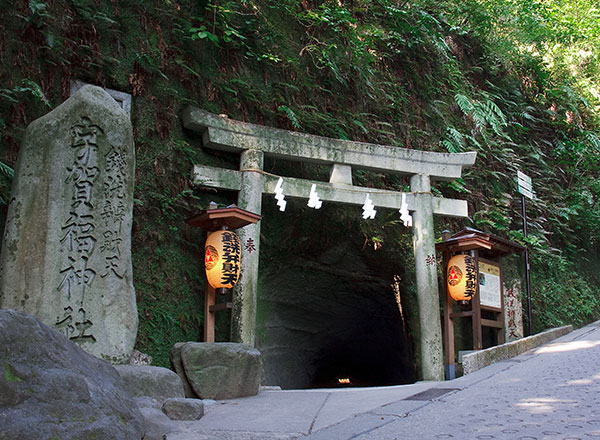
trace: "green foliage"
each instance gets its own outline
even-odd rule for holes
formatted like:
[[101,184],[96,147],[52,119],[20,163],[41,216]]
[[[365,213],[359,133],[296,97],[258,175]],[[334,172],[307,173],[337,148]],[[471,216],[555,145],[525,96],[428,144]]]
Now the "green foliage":
[[19,102],[19,95],[24,94],[30,94],[34,99],[44,103],[47,107],[52,108],[48,100],[44,94],[40,86],[35,82],[26,78],[22,80],[20,87],[19,85],[11,89],[0,89],[0,99],[3,99],[13,103]]
[[539,270],[532,276],[532,282],[535,287],[535,293],[532,297],[534,315],[533,320],[536,331],[541,331],[548,327],[554,327],[569,324],[581,326],[597,318],[600,313],[600,300],[595,289],[590,285],[589,280],[581,276],[574,264],[565,259],[552,259],[545,270]]
[[[235,202],[235,195],[194,189],[190,176],[193,163],[236,169],[236,156],[201,149],[201,138],[182,129],[178,117],[181,106],[188,103],[241,120],[327,136],[410,148],[451,152],[478,151],[477,165],[454,182],[435,184],[442,196],[468,199],[471,217],[466,224],[498,233],[524,243],[514,178],[518,168],[533,176],[537,199],[527,204],[534,271],[534,294],[536,329],[567,322],[583,323],[599,313],[590,293],[600,282],[593,270],[600,238],[600,134],[598,114],[600,107],[600,31],[597,5],[592,0],[489,0],[396,2],[391,0],[257,1],[220,0],[131,2],[78,0],[67,3],[0,0],[4,19],[0,25],[0,134],[0,197],[7,199],[10,176],[25,126],[67,98],[70,79],[79,79],[132,93],[137,165],[133,241],[135,283],[140,313],[140,347],[166,366],[170,345],[178,340],[199,339],[202,318],[200,304],[203,291],[201,233],[185,226],[185,219],[214,200],[225,205]],[[361,230],[369,246],[388,248],[395,225],[391,218],[376,230]],[[404,190],[405,180],[359,172],[355,183]],[[576,300],[584,302],[582,314],[557,304]],[[399,257],[404,268],[412,265],[409,249]],[[306,250],[315,245],[308,239],[293,241]],[[396,245],[408,249],[408,237],[403,233]],[[315,167],[299,167],[297,174],[311,175]],[[228,330],[224,324],[217,335],[226,340]],[[339,225],[340,220],[331,214],[330,223]],[[586,265],[573,265],[580,258]]]

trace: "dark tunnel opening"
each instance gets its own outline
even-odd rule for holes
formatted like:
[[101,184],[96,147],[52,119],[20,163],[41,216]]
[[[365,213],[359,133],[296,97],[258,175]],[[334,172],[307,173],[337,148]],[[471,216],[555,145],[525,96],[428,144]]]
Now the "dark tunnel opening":
[[415,381],[412,356],[409,338],[405,335],[400,315],[395,318],[382,316],[381,312],[375,314],[373,309],[369,308],[351,322],[346,323],[347,332],[343,337],[330,340],[314,357],[315,368],[314,377],[311,387],[316,388],[385,386],[411,383]]
[[404,261],[412,257],[406,255],[413,243],[405,238],[405,230],[392,225],[382,233],[382,227],[373,226],[382,237],[379,246],[367,245],[364,238],[372,235],[363,231],[364,224],[347,208],[327,205],[316,213],[304,207],[305,202],[292,199],[286,211],[286,222],[271,198],[265,198],[263,207],[265,216],[261,229],[261,257],[256,319],[256,343],[263,356],[265,385],[279,386],[283,389],[303,389],[329,387],[387,386],[414,383],[417,379],[413,342],[408,323],[415,318],[416,299],[407,291],[410,282],[401,283],[401,277],[406,276]]
[[352,262],[331,266],[322,262],[298,261],[302,267],[285,266],[263,283],[258,311],[258,346],[264,356],[266,385],[277,385],[285,389],[333,387],[385,386],[414,383],[416,379],[412,339],[397,300],[400,296],[394,291],[391,280],[375,277],[372,270],[357,258],[352,258]]

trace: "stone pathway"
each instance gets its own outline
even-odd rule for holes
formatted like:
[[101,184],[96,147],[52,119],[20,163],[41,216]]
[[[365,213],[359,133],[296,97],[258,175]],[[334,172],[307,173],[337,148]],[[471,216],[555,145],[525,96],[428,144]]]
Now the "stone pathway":
[[526,440],[549,439],[600,439],[600,321],[509,360],[500,362],[453,381],[421,383],[409,386],[352,390],[322,390],[263,392],[258,397],[218,403],[203,419],[181,425],[182,432],[167,435],[167,440],[192,440],[225,439],[238,440],[279,439],[351,440],[458,439],[512,439]]
[[377,439],[513,439],[527,440],[546,439],[600,439],[600,325],[596,323],[509,361],[504,361],[459,379],[438,386],[447,392],[436,399],[423,401],[407,399],[383,406],[309,436],[312,439],[354,439],[358,440]]

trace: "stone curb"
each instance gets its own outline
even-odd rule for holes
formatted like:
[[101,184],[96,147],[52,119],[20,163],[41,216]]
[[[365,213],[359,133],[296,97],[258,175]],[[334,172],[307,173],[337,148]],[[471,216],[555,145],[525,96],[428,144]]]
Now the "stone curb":
[[463,375],[466,375],[473,372],[490,365],[495,362],[512,358],[541,345],[573,331],[572,325],[568,325],[561,327],[547,330],[543,332],[515,341],[466,354],[462,356]]

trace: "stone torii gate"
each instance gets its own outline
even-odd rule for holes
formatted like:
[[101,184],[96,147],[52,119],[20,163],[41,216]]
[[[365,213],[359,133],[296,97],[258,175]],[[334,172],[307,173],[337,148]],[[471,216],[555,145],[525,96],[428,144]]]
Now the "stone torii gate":
[[[413,217],[413,238],[421,338],[420,348],[423,380],[444,380],[444,366],[437,273],[435,257],[433,215],[468,217],[467,201],[434,197],[431,192],[431,180],[451,180],[461,177],[462,169],[474,165],[477,152],[455,153],[437,153],[321,137],[231,120],[226,117],[215,115],[194,107],[186,107],[182,114],[184,128],[203,133],[203,147],[241,153],[239,171],[197,165],[194,169],[194,181],[196,185],[238,191],[238,206],[260,215],[263,193],[274,194],[279,176],[274,176],[263,171],[264,156],[268,156],[293,161],[303,161],[332,165],[329,183],[284,177],[283,190],[285,197],[308,198],[313,184],[321,200],[362,206],[368,194],[375,207],[401,209],[403,196]],[[234,289],[231,331],[232,340],[255,345],[257,286],[260,237],[260,224],[251,224],[238,231],[242,243],[253,243],[256,252],[245,252],[242,261],[240,280]],[[395,174],[410,175],[410,193],[362,187],[352,185],[352,168]]]

